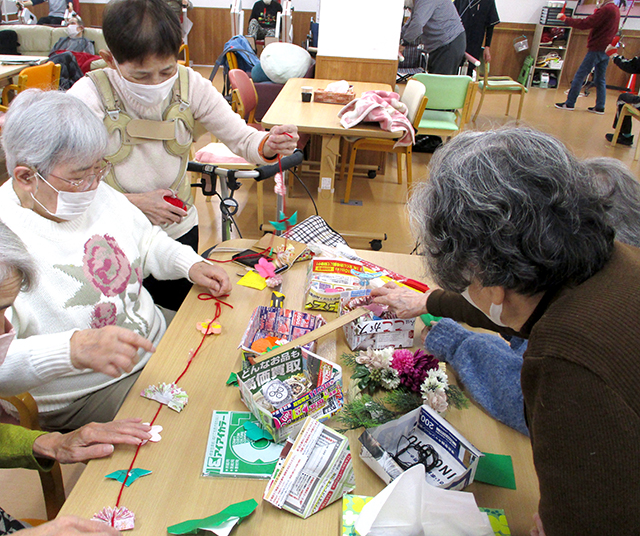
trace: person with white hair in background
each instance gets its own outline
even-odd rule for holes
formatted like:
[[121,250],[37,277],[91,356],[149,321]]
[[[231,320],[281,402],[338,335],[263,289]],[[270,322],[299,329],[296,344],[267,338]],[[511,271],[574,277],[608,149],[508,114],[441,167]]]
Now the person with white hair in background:
[[120,193],[101,182],[110,167],[103,159],[107,146],[107,133],[103,124],[83,102],[68,94],[52,91],[27,90],[16,97],[7,113],[2,133],[2,142],[11,179],[0,187],[0,219],[21,238],[38,266],[40,281],[36,291],[18,295],[8,315],[17,333],[0,373],[0,392],[11,394],[29,391],[38,404],[43,429],[64,431],[73,430],[91,421],[111,421],[166,329],[166,320],[141,282],[149,273],[160,279],[187,277],[216,296],[228,294],[232,290],[225,270],[205,262],[193,249],[170,238]]
[[[69,434],[48,433],[10,424],[0,424],[0,468],[20,467],[30,469],[50,470],[56,460],[62,463],[74,463],[109,456],[113,451],[116,444],[138,445],[141,441],[150,439],[150,426],[141,423],[141,419],[127,419],[104,424],[91,423]],[[4,314],[14,301],[20,291],[28,292],[36,286],[36,267],[22,242],[10,229],[0,222],[0,367],[15,336],[15,330]],[[107,535],[118,533],[113,529],[101,523],[92,522],[73,517],[67,517],[21,533],[25,536],[59,536],[90,532]],[[25,524],[12,517],[0,507],[0,534],[9,534],[25,528]]]

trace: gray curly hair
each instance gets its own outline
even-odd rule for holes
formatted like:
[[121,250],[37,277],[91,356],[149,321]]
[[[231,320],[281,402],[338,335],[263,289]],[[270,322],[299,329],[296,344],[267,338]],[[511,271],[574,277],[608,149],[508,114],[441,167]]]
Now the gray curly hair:
[[501,286],[529,296],[565,284],[578,284],[596,273],[608,260],[613,249],[614,231],[607,219],[607,202],[593,187],[593,170],[570,154],[563,144],[549,135],[528,128],[507,128],[488,132],[463,132],[435,152],[430,165],[430,178],[415,189],[410,202],[410,210],[415,231],[425,248],[427,266],[436,282],[445,289],[461,293],[475,278],[484,286]]

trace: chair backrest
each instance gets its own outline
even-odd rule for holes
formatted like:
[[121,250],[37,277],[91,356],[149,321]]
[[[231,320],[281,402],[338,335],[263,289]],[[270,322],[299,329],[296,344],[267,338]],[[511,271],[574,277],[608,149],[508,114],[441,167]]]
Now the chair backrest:
[[240,69],[233,69],[229,71],[229,77],[231,85],[239,100],[239,104],[241,108],[239,112],[247,122],[253,122],[256,106],[257,108],[257,93],[253,84],[247,73]]
[[424,109],[420,110],[422,102],[427,88],[423,84],[416,80],[410,79],[407,83],[402,96],[400,100],[408,107],[407,117],[412,124],[414,124],[418,116],[422,116]]
[[464,75],[445,75],[425,73],[415,75],[412,79],[421,82],[426,88],[426,96],[428,99],[426,110],[452,110],[461,109],[464,107],[469,87],[472,83],[471,77]]
[[61,70],[61,66],[50,61],[42,65],[27,67],[20,72],[18,84],[20,92],[28,88],[36,88],[44,90],[57,90],[59,87],[60,74]]

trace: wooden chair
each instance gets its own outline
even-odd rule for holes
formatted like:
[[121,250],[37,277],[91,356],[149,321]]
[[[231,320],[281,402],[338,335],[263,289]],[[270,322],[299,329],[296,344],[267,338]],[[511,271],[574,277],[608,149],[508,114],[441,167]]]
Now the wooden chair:
[[[616,148],[617,141],[620,134],[621,127],[624,119],[627,115],[633,119],[640,120],[640,110],[637,109],[630,104],[625,103],[622,108],[619,115],[616,125],[615,131],[612,140],[611,145]],[[638,161],[640,154],[640,142],[636,144],[636,150],[634,156],[634,161]]]
[[18,93],[30,88],[36,88],[44,90],[57,90],[59,85],[61,66],[50,61],[42,65],[28,67],[22,70],[18,76],[18,83],[5,86],[2,93],[2,105],[6,107],[10,104],[9,94],[12,90]]
[[231,69],[229,72],[229,77],[232,90],[232,106],[236,112],[249,124],[260,131],[265,129],[255,122],[255,113],[258,101],[258,95],[252,80],[249,77],[246,72],[240,69]]
[[[56,460],[51,471],[46,471],[38,470],[39,474],[45,502],[46,511],[48,520],[55,519],[65,500],[65,493],[60,464]],[[24,393],[16,396],[0,397],[15,407],[18,412],[20,425],[33,430],[40,430],[38,419],[38,410],[36,402],[29,393]],[[28,521],[32,523],[33,519]]]
[[421,135],[434,135],[448,138],[455,135],[465,127],[471,113],[476,86],[472,81],[471,77],[464,75],[444,75],[425,73],[416,75],[412,78],[422,83],[426,89],[427,104],[415,133]]
[[507,109],[505,115],[509,115],[512,96],[519,94],[520,98],[516,122],[520,120],[522,112],[525,94],[529,91],[524,85],[507,76],[499,76],[493,77],[489,76],[490,68],[490,63],[485,63],[483,59],[478,69],[478,74],[483,77],[478,83],[478,90],[480,93],[480,100],[474,116],[473,121],[475,122],[478,116],[486,94],[504,94],[508,95]]
[[179,55],[180,54],[184,52],[184,59],[180,60],[178,60],[178,63],[187,67],[189,67],[190,63],[189,49],[188,45],[183,43],[180,47],[179,51]]
[[[393,139],[363,138],[354,139],[344,138],[349,155],[349,165],[344,200],[344,204],[349,202],[356,158],[358,150],[367,150],[396,153],[397,159],[397,172],[398,184],[402,184],[402,154],[406,156],[407,190],[412,186],[412,145],[393,147],[397,141]],[[426,87],[416,80],[409,80],[402,96],[401,100],[408,108],[407,116],[416,130],[428,101],[425,95]],[[341,151],[345,156],[341,161],[340,178],[343,178],[347,151]]]

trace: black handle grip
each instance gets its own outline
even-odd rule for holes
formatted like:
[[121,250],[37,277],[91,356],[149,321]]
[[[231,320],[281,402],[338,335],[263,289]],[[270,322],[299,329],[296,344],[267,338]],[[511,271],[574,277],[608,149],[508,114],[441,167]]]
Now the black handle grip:
[[271,177],[278,173],[281,169],[284,171],[301,164],[303,160],[303,152],[297,148],[293,154],[281,158],[280,162],[260,167],[255,170],[259,174],[255,181],[261,181]]

